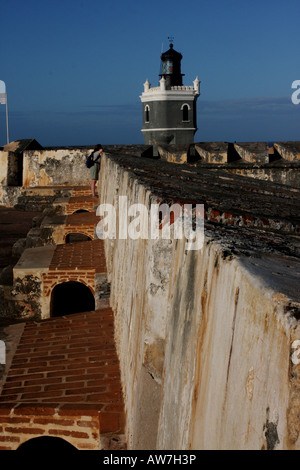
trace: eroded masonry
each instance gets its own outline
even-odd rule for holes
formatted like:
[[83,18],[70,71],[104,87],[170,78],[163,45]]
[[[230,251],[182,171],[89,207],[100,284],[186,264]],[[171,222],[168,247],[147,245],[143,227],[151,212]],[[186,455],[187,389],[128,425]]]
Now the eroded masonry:
[[[1,364],[0,399],[0,449],[17,449],[21,445],[70,445],[79,449],[300,449],[300,308],[299,279],[300,142],[254,143],[201,142],[189,145],[158,146],[158,157],[148,145],[104,146],[96,200],[90,196],[89,173],[84,161],[93,147],[43,148],[35,139],[12,142],[0,150],[0,190],[3,231],[16,219],[22,221],[19,240],[7,233],[0,277],[1,339],[6,349],[5,364]],[[119,215],[119,196],[126,196],[129,204],[179,204],[204,205],[204,244],[200,250],[186,250],[186,239],[99,238],[97,206],[110,203]]]

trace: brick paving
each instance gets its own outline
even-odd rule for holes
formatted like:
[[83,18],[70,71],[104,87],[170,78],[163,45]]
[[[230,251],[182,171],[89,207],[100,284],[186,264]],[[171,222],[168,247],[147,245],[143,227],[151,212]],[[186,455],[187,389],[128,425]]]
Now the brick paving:
[[[119,435],[123,433],[124,419],[124,412],[118,359],[115,347],[113,313],[110,307],[94,311],[76,314],[35,322],[27,322],[15,354],[0,399],[0,421],[1,441],[7,449],[9,442],[12,449],[21,442],[23,433],[29,438],[38,435],[61,435],[71,441],[80,437],[80,448],[89,448],[90,435],[85,436],[87,442],[83,442],[84,436],[78,435],[78,431],[70,431],[78,421],[83,420],[82,416],[97,417],[99,439],[101,435],[110,434]],[[73,422],[63,423],[62,416],[73,416]],[[53,426],[56,416],[58,427]],[[90,426],[97,427],[94,419]],[[99,442],[90,445],[98,447]],[[53,423],[50,431],[48,423]],[[37,423],[39,431],[35,431]],[[84,427],[89,428],[89,422]]]
[[[25,323],[24,329],[6,377],[0,398],[0,450],[15,450],[21,444],[34,437],[47,436],[61,437],[79,449],[125,449],[124,432],[124,412],[119,365],[114,338],[114,319],[112,310],[105,307],[94,311],[75,314],[38,321],[29,321]],[[51,290],[57,283],[76,280],[88,286],[95,295],[95,274],[107,274],[103,240],[96,240],[57,245],[54,251],[47,270],[43,275],[44,295],[50,295]],[[84,230],[93,236],[93,230],[99,220],[95,212],[96,199],[90,196],[88,186],[71,189],[71,196],[67,199],[65,231]],[[84,209],[90,212],[72,214],[77,209]]]
[[104,241],[99,239],[92,240],[74,243],[73,244],[57,245],[50,264],[50,270],[56,269],[57,270],[64,268],[85,269],[93,269],[95,273],[104,273],[107,271],[106,267],[104,247]]

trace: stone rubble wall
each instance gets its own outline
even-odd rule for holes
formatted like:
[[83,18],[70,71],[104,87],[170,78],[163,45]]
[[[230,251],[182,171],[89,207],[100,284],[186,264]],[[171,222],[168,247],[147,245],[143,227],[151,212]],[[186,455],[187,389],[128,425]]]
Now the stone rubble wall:
[[[203,248],[197,251],[186,251],[185,240],[106,240],[105,245],[108,279],[111,284],[111,306],[115,313],[116,336],[127,419],[127,443],[131,449],[300,449],[299,365],[291,363],[292,343],[300,337],[299,318],[291,313],[299,310],[299,302],[274,280],[275,274],[284,276],[284,260],[277,261],[244,257],[228,253],[228,249],[208,229]],[[158,197],[108,155],[103,155],[100,176],[100,203],[111,203],[118,209],[118,197],[127,195],[129,204],[141,203],[148,207]],[[273,274],[268,278],[266,270]],[[290,281],[296,284],[296,277]]]

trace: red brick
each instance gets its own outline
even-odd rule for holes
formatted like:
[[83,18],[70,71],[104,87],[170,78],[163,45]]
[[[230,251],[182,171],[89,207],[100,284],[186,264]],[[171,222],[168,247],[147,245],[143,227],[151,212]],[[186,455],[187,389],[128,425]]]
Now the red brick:
[[58,412],[60,416],[98,416],[102,408],[103,410],[103,406],[99,404],[94,405],[90,404],[81,404],[77,406],[73,404],[63,404],[60,408]]
[[70,436],[76,438],[89,438],[89,436],[87,433],[81,432],[71,431],[65,430],[49,429],[49,435],[66,436]]
[[[61,364],[60,363],[60,367],[56,366],[50,366],[48,365],[46,370],[48,375],[49,370],[50,371],[54,371],[61,370],[65,369],[65,366]],[[45,371],[45,367],[37,366],[36,367],[32,367],[28,369],[28,372],[32,374],[34,374],[35,372],[39,373],[37,372]]]
[[[40,371],[45,370],[45,367],[49,364],[45,361],[40,361],[39,360],[31,362],[26,365],[26,368],[28,368],[28,372],[33,372],[31,371],[36,370],[38,369]],[[14,367],[14,364],[13,365]],[[24,368],[25,370],[25,367]],[[24,371],[23,372],[24,374]]]
[[24,374],[24,370],[25,370],[24,368],[14,369],[11,368],[9,372],[9,376],[7,377],[6,381],[13,380],[15,380],[15,376],[22,375]]
[[113,402],[120,397],[120,394],[113,392],[109,393],[105,392],[104,393],[100,393],[88,394],[87,396],[87,400],[90,401],[94,401],[96,400],[102,403],[109,403]]
[[5,400],[7,402],[14,402],[18,400],[19,396],[18,394],[12,395],[5,395],[4,397],[4,392],[2,392],[3,401]]
[[[32,385],[39,384],[43,385],[52,384],[57,384],[61,383],[62,379],[63,378],[57,377],[53,377],[55,378],[45,378],[33,380],[27,381],[24,382],[24,386],[27,387],[27,386]],[[26,389],[26,391],[28,391],[27,388]]]
[[80,381],[82,382],[68,383],[69,384],[61,383],[61,384],[45,386],[45,391],[58,390],[60,390],[68,388],[80,388],[81,393],[83,391],[84,383],[84,382]]
[[[73,377],[80,376],[84,374],[85,373],[85,369],[81,368],[81,369],[66,370],[48,373],[47,372],[47,377],[66,377],[67,382],[70,378],[71,381]],[[77,380],[79,379],[77,378],[76,378]]]
[[14,388],[22,386],[22,383],[24,382],[16,381],[11,381],[13,382],[9,382],[5,383],[5,388],[7,389]]
[[89,421],[79,420],[77,421],[77,425],[81,427],[85,427],[90,428],[95,427],[95,423],[94,425],[93,421]]
[[[86,450],[90,450],[95,449],[95,445],[88,443],[78,443],[77,446],[78,449],[81,450],[79,449]],[[98,451],[98,446],[97,449]]]
[[43,424],[47,425],[49,424],[54,425],[56,424],[62,426],[71,426],[74,424],[74,420],[59,419],[45,418],[35,417],[34,419],[34,423],[37,424]]
[[[93,387],[89,388],[83,387],[85,388],[66,389],[65,391],[65,395],[67,396],[73,394],[73,395],[85,393],[85,394],[90,393],[101,393],[106,391],[106,387],[102,387],[101,386],[97,387]],[[76,385],[77,385],[77,383],[73,384]],[[68,386],[70,385],[69,383]]]
[[86,382],[86,386],[89,388],[90,387],[95,387],[100,386],[105,390],[107,387],[107,383],[104,382],[106,382],[105,379],[101,379],[101,378],[97,380],[91,380]]
[[59,404],[67,403],[71,403],[80,404],[84,401],[84,397],[81,393],[81,395],[71,395],[67,397],[65,396],[51,398],[47,396],[40,398],[39,401],[41,403],[58,403],[59,401]]
[[101,412],[100,417],[100,433],[113,432],[118,431],[120,428],[120,415],[117,413],[110,413],[103,411],[105,412]]
[[8,424],[11,423],[28,423],[32,420],[28,417],[29,418],[24,417],[20,418],[8,416],[4,417],[0,417],[0,423]]
[[50,398],[52,397],[56,397],[61,396],[62,392],[61,390],[57,391],[52,390],[54,391],[50,391],[35,393],[23,393],[21,399],[36,399],[48,397]]
[[46,364],[47,366],[47,362],[51,360],[51,361],[56,360],[61,360],[65,359],[65,355],[60,354],[62,355],[44,356],[38,357],[40,356],[34,357],[30,357],[29,359],[31,368],[34,365],[31,363],[47,361]]
[[10,389],[10,387],[7,391],[4,387],[3,393],[2,391],[2,396],[6,396],[9,393],[18,393],[37,392],[42,391],[42,387],[40,386],[29,386],[27,387],[18,388],[14,389]]
[[19,442],[20,440],[20,438],[15,436],[0,436],[0,442]]
[[44,434],[45,430],[41,428],[20,427],[18,428],[10,427],[6,427],[6,432],[9,432],[19,434],[29,434],[40,435]]
[[0,403],[0,416],[6,416],[10,414],[12,409],[12,406],[8,405],[9,404]]
[[[35,379],[40,379],[44,377],[44,374],[40,373],[36,373],[38,374],[26,374],[26,376],[21,378],[25,378],[26,380]],[[17,379],[13,378],[15,377],[8,377],[6,381],[6,386],[7,384],[7,383]],[[20,374],[23,375],[25,374]]]
[[116,412],[123,413],[124,409],[124,407],[123,403],[115,404],[117,403],[114,403],[110,404],[106,404],[104,408],[104,411],[107,412]]
[[52,416],[55,414],[56,410],[53,406],[45,406],[47,405],[39,406],[31,404],[21,403],[14,409],[14,414],[16,415],[43,416]]

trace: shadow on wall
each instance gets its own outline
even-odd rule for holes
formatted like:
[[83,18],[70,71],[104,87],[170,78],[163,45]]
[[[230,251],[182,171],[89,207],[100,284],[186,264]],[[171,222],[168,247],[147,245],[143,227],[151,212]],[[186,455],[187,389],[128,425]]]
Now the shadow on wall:
[[95,310],[95,299],[90,289],[82,283],[75,281],[69,281],[57,285],[53,288],[51,297],[50,312],[50,317],[57,317],[77,313]]

